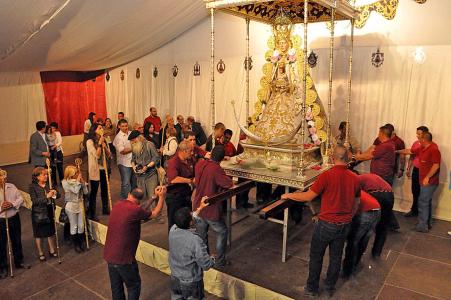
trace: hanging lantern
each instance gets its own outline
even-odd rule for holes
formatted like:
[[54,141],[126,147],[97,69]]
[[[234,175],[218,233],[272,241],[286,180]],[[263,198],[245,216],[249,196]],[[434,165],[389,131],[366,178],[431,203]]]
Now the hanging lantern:
[[153,76],[155,79],[158,75],[158,68],[155,66],[153,70]]
[[105,77],[107,82],[108,81],[110,80],[110,75],[108,71],[107,72]]
[[175,78],[178,74],[178,66],[176,65],[174,65],[172,69],[172,73]]
[[221,58],[217,64],[217,70],[221,75],[224,72],[226,67],[224,62]]
[[125,74],[123,70],[121,70],[120,75],[120,79],[123,81],[125,77]]
[[371,61],[373,66],[378,68],[379,67],[383,64],[384,60],[384,53],[381,53],[378,48],[376,52],[372,53],[372,56]]
[[140,77],[140,70],[138,67],[136,70],[136,78],[139,79]]
[[195,65],[194,64],[193,75],[196,76],[200,76],[201,70],[200,64],[197,61]]
[[249,70],[249,71],[252,70],[253,64],[252,57],[250,56],[248,57],[246,57],[244,61],[244,67],[246,71]]
[[315,52],[311,51],[310,55],[308,57],[308,63],[310,67],[310,68],[314,68],[317,64],[318,58],[317,54]]

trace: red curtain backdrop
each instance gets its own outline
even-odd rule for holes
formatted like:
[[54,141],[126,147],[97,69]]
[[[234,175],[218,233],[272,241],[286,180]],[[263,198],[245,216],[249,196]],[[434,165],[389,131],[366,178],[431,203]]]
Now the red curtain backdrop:
[[96,118],[106,119],[106,101],[105,90],[104,71],[86,72],[62,71],[40,72],[45,99],[47,118],[47,122],[57,122],[62,135],[75,135],[83,133],[83,125],[90,111],[97,113]]

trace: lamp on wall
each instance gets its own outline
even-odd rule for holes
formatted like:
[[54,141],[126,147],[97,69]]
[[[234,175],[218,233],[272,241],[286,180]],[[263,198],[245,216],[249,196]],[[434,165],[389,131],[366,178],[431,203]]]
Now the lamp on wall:
[[174,77],[177,77],[178,73],[179,69],[178,71],[178,66],[176,65],[174,65],[172,69],[172,73]]
[[199,63],[197,61],[195,65],[194,64],[193,75],[196,76],[200,76],[201,72],[201,67]]
[[155,79],[158,75],[158,68],[155,66],[153,70],[153,76]]
[[244,58],[244,67],[246,71],[248,70],[252,70],[253,65],[253,61],[251,56]]
[[383,64],[384,60],[384,53],[380,52],[379,47],[376,52],[372,53],[371,61],[373,66],[377,68],[381,66]]
[[308,57],[308,63],[310,67],[310,68],[314,68],[317,64],[318,60],[318,55],[313,51],[311,51],[310,55]]

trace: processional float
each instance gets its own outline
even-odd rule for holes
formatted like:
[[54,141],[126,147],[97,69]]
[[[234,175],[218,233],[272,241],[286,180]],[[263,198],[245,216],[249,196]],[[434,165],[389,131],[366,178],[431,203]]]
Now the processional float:
[[[235,117],[240,128],[246,134],[247,140],[240,142],[245,150],[236,160],[227,161],[222,164],[227,174],[257,181],[304,189],[311,185],[317,176],[330,167],[329,160],[332,145],[331,118],[334,60],[334,31],[335,21],[349,20],[351,24],[351,39],[349,61],[349,71],[346,119],[349,125],[349,119],[351,96],[352,58],[354,21],[359,12],[346,0],[281,0],[277,1],[257,0],[206,0],[206,6],[210,10],[211,26],[211,120],[215,125],[215,100],[214,77],[215,73],[214,14],[218,11],[244,18],[246,22],[246,53],[245,64],[250,63],[249,44],[249,24],[251,20],[272,25],[272,35],[268,41],[268,50],[265,55],[266,62],[263,66],[261,79],[253,114],[249,114],[250,93],[249,88],[250,67],[246,65],[246,120],[252,119],[247,125],[242,125],[236,113]],[[326,111],[318,95],[307,64],[308,58],[308,24],[315,22],[329,22],[330,36],[328,101]],[[303,24],[303,36],[293,34],[295,24]]]

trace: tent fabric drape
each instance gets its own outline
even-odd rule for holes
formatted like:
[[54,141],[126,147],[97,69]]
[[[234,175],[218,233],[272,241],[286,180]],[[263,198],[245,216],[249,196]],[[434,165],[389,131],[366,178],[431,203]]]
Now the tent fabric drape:
[[98,118],[106,118],[106,112],[105,82],[103,72],[41,72],[42,83],[45,99],[48,124],[53,121],[58,123],[62,135],[74,135],[83,133],[83,123],[90,111],[96,112]]

